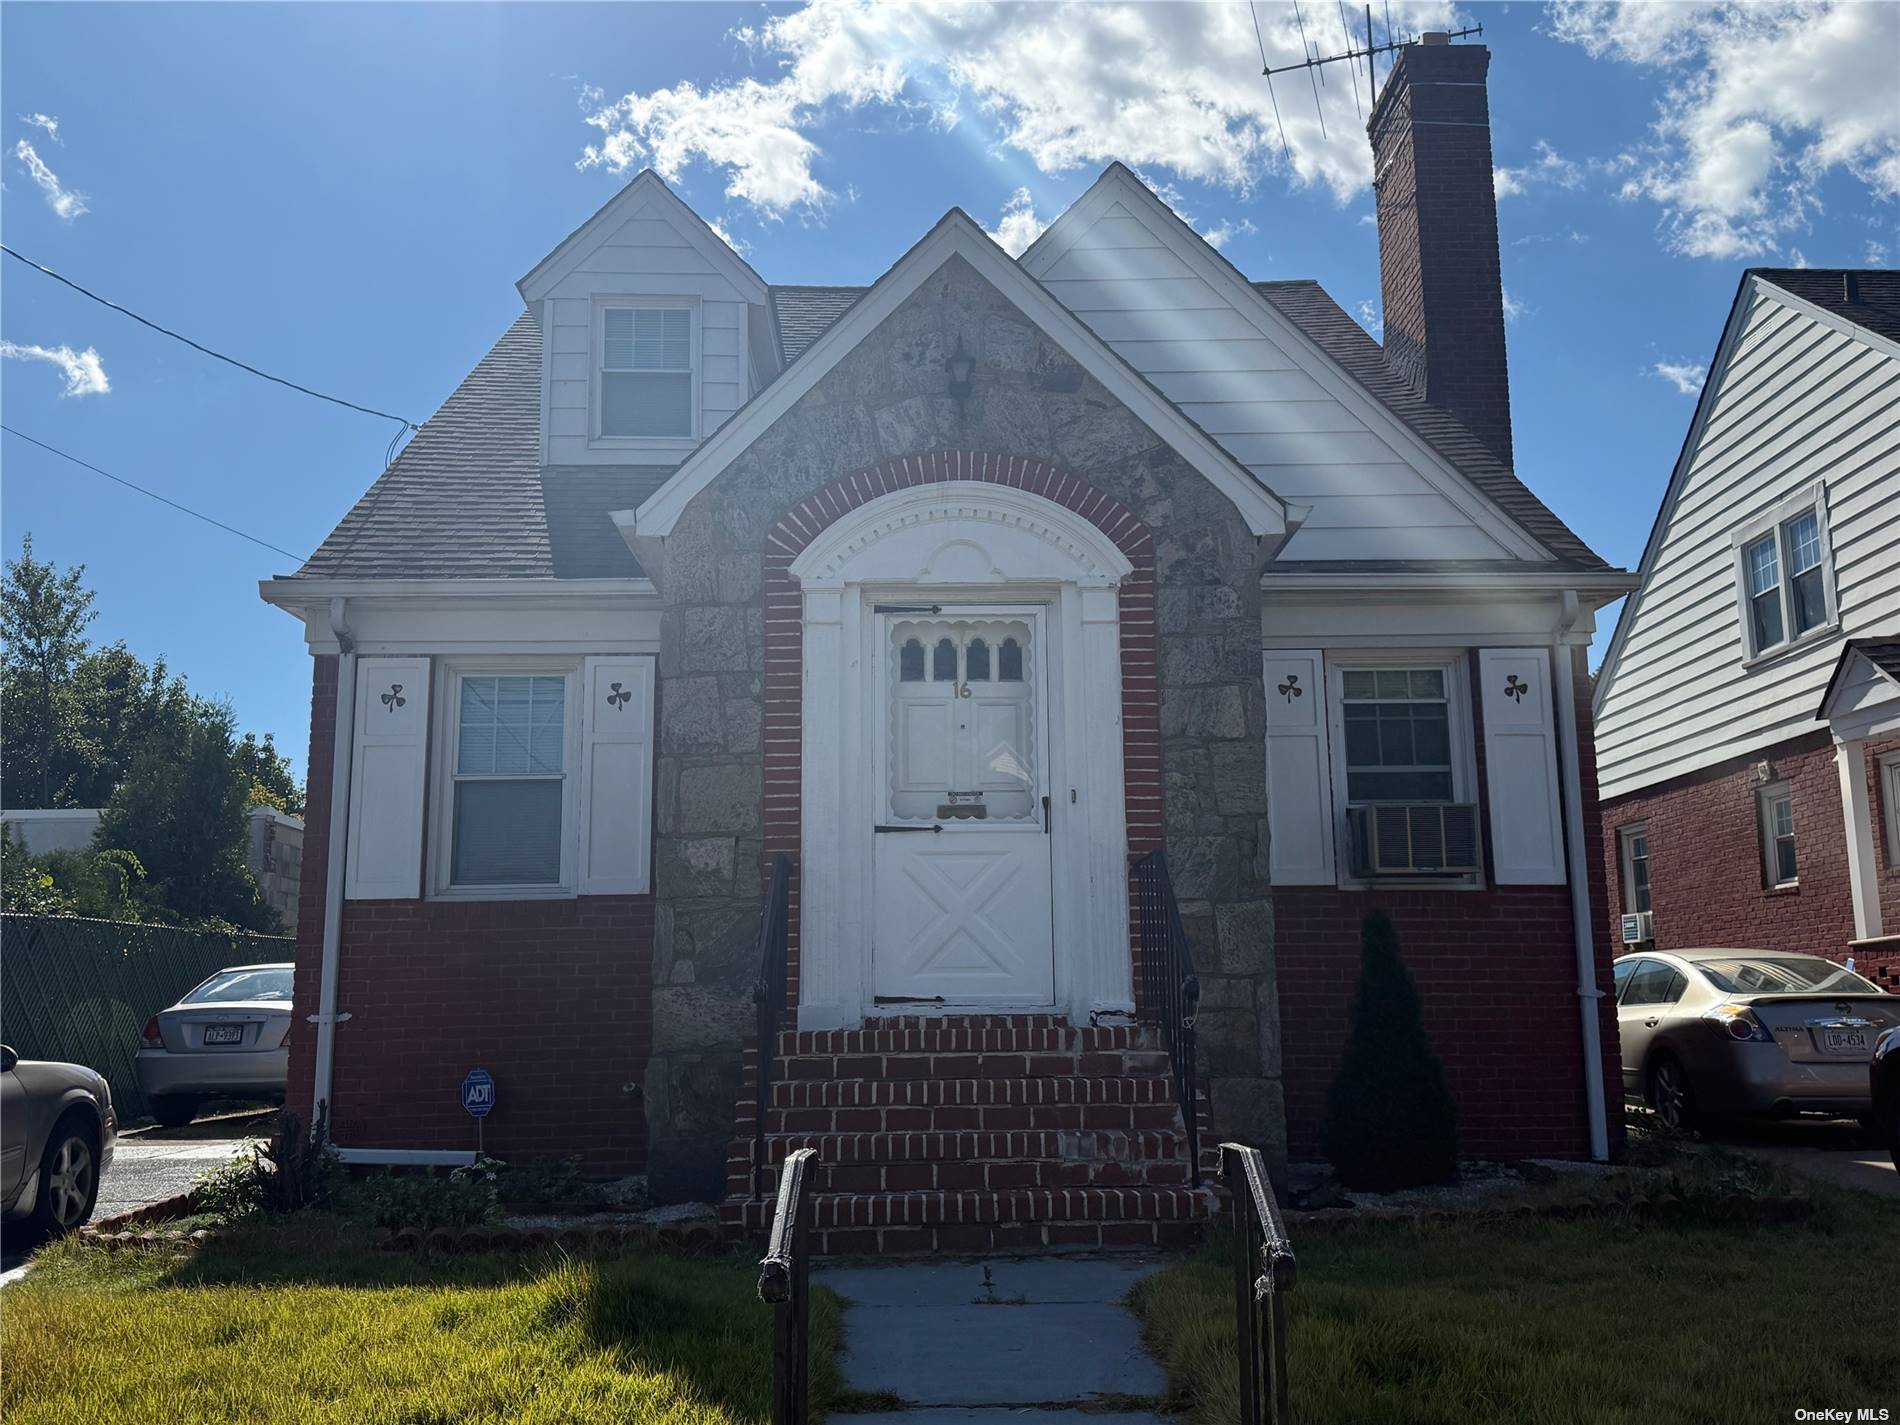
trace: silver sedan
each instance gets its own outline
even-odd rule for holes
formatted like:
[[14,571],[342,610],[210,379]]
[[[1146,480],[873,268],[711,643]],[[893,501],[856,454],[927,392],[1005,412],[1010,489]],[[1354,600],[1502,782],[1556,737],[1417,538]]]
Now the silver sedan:
[[11,1047],[0,1046],[0,1210],[9,1219],[24,1220],[35,1237],[55,1236],[83,1225],[92,1215],[102,1177],[112,1159],[117,1125],[106,1080],[92,1070],[76,1064],[20,1059]]
[[1865,1118],[1872,1113],[1869,1067],[1876,1042],[1889,1027],[1900,1024],[1900,1000],[1843,966],[1814,955],[1734,949],[1636,953],[1616,960],[1614,970],[1625,1091],[1646,1099],[1666,1126],[1684,1128],[1709,1117],[1785,1116],[1806,1113]]
[[283,1099],[287,1087],[289,1025],[292,1010],[293,964],[273,963],[233,967],[220,971],[147,1021],[134,1062],[138,1081],[158,1122],[170,1128],[189,1123],[205,1098]]

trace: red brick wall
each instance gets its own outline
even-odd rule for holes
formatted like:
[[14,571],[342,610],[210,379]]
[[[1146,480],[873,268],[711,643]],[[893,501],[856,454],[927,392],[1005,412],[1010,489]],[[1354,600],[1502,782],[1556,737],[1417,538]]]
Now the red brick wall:
[[[469,1067],[486,1067],[497,1079],[497,1107],[484,1126],[486,1151],[502,1159],[580,1155],[589,1170],[624,1173],[644,1167],[647,1131],[639,1088],[651,1048],[652,900],[643,895],[512,902],[353,901],[344,906],[337,1008],[351,1017],[337,1026],[332,1089],[332,1136],[349,1147],[473,1148],[475,1126],[459,1106],[458,1085]],[[296,1003],[291,1046],[291,1104],[306,1115],[311,1103],[315,1030],[302,1016],[318,1009],[337,658],[314,659],[309,788],[297,948]]]
[[[1641,822],[1647,827],[1656,943],[1662,949],[1726,946],[1807,951],[1838,958],[1847,954],[1855,931],[1846,857],[1846,838],[1835,749],[1829,734],[1819,731],[1604,804],[1602,811],[1604,865],[1615,908],[1624,905],[1617,829]],[[1765,758],[1774,765],[1773,781],[1789,783],[1793,794],[1799,886],[1777,891],[1764,885],[1755,767]],[[1900,927],[1900,867],[1893,864],[1885,839],[1878,756],[1900,748],[1900,738],[1869,745],[1865,767],[1876,824],[1875,850],[1885,921]]]
[[[1486,1157],[1586,1156],[1589,1146],[1571,900],[1568,886],[1492,886],[1484,890],[1341,890],[1329,887],[1287,887],[1274,892],[1282,1051],[1291,1156],[1316,1156],[1327,1095],[1349,1027],[1362,917],[1376,907],[1391,915],[1423,1002],[1425,1027],[1442,1059],[1458,1106],[1461,1152]],[[1620,1148],[1620,1083],[1606,937],[1599,934],[1596,975],[1607,1116],[1613,1150]],[[1574,660],[1587,854],[1598,867],[1595,762],[1582,649]],[[1598,874],[1591,882],[1592,926],[1602,927],[1606,888]],[[1481,711],[1473,706],[1479,753],[1480,806],[1486,806]]]

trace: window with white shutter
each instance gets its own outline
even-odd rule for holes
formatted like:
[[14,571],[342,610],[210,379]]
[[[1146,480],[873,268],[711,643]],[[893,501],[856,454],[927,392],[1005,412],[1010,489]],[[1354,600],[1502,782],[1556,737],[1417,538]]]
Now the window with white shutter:
[[1496,882],[1500,884],[1565,884],[1568,878],[1557,754],[1557,735],[1549,651],[1541,648],[1480,649],[1479,670],[1491,847]]

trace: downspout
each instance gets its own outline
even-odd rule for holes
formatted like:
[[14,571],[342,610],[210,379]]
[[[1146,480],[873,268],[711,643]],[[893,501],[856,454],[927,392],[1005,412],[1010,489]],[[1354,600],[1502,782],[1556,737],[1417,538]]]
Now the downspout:
[[313,1113],[326,1113],[331,1099],[337,1007],[337,986],[348,833],[357,655],[354,640],[347,629],[347,601],[339,596],[330,600],[330,625],[339,646],[333,726],[333,745],[318,1012],[309,1019],[317,1028],[313,1092]]
[[1576,591],[1567,589],[1562,595],[1562,609],[1552,637],[1558,720],[1560,729],[1568,877],[1570,886],[1582,1037],[1585,1065],[1585,1089],[1592,1159],[1606,1162],[1609,1155],[1599,1004],[1603,992],[1597,985],[1580,767],[1580,740],[1576,709],[1573,661],[1566,637],[1581,612]]

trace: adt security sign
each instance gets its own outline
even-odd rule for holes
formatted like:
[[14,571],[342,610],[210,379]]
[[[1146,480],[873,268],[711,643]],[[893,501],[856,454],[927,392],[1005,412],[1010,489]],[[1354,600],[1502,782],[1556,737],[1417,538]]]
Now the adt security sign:
[[461,1085],[461,1102],[467,1113],[478,1120],[487,1116],[495,1107],[495,1082],[491,1074],[485,1069],[475,1068],[468,1073]]

